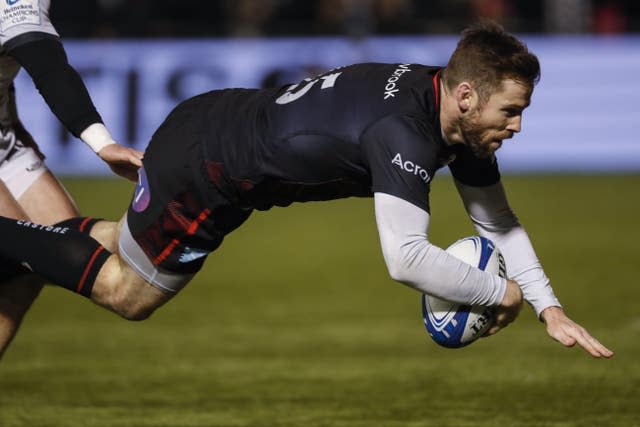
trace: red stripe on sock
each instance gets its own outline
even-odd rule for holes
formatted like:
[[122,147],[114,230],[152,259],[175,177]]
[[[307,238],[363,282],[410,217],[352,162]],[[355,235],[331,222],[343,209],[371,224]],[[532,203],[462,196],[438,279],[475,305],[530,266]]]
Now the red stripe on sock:
[[103,246],[99,246],[94,252],[86,266],[82,276],[76,288],[76,292],[79,293],[81,292],[85,284],[88,275],[96,259],[101,252],[105,249]]
[[[211,211],[208,209],[204,209],[198,216],[194,221],[192,221],[186,231],[186,235],[193,235],[197,230],[202,222],[210,215]],[[166,259],[180,242],[180,239],[173,239],[153,261],[153,264],[157,265]]]
[[91,217],[86,217],[81,223],[79,226],[79,231],[82,232],[83,232],[85,227],[87,224],[91,219]]

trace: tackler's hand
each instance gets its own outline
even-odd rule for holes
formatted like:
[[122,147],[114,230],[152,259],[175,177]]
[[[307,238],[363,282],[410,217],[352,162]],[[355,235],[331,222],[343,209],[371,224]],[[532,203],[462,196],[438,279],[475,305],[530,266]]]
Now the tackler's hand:
[[132,181],[137,181],[138,177],[137,172],[142,165],[142,161],[144,153],[135,149],[123,146],[117,143],[113,143],[105,146],[98,153],[99,157],[107,163],[113,172]]

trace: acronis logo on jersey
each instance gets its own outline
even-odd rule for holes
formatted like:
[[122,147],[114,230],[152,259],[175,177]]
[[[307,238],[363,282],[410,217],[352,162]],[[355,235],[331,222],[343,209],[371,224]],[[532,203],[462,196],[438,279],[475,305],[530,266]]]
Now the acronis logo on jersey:
[[414,162],[408,160],[404,161],[400,153],[397,153],[390,162],[398,167],[402,170],[406,172],[420,177],[425,183],[429,183],[431,178],[428,172],[423,168],[419,165]]
[[21,0],[6,0],[7,5],[12,6],[19,2]]
[[145,210],[149,205],[151,196],[148,181],[144,167],[141,167],[138,173],[139,177],[138,182],[136,186],[133,198],[132,205],[133,210],[137,212],[141,212]]

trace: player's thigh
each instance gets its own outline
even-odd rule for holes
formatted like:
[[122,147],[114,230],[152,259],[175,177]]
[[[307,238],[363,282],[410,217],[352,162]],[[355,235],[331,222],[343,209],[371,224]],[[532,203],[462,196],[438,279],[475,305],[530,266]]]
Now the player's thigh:
[[72,217],[79,216],[79,212],[74,202],[64,187],[50,171],[46,170],[32,183],[20,197],[18,201],[21,206],[28,216],[31,221],[44,224],[52,224]]
[[0,179],[4,183],[2,198],[7,199],[9,195],[13,197],[30,220],[41,223],[54,223],[73,216],[77,216],[77,208],[64,188],[48,169],[34,148],[16,144],[11,153],[0,165]]
[[[31,274],[27,275],[14,276],[0,283],[0,318],[3,319],[0,323],[0,331],[6,331],[17,327],[20,320],[36,298],[42,288],[42,280],[36,276]],[[0,338],[0,344],[4,341]]]
[[1,179],[0,182],[0,215],[11,218],[22,219],[27,219],[27,215],[13,195],[5,184]]

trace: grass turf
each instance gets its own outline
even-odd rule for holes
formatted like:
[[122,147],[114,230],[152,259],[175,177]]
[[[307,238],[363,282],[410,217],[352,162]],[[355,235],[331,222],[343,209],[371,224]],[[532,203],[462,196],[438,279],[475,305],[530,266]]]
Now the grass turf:
[[[31,310],[20,333],[0,365],[0,427],[77,426],[89,427],[150,426],[487,426],[640,426],[640,318],[638,294],[640,223],[639,176],[554,176],[546,177],[504,177],[511,202],[528,231],[567,312],[617,353],[613,360],[595,360],[578,348],[566,349],[550,340],[527,306],[515,324],[495,336],[459,350],[441,349],[431,342],[422,324],[418,293],[388,279],[377,240],[371,199],[303,204],[256,214],[210,257],[203,271],[181,294],[144,323],[129,323],[66,291],[48,286]],[[459,237],[474,234],[448,176],[436,179],[432,196],[431,241],[444,247]],[[115,218],[128,203],[132,186],[118,181],[66,180],[84,213]]]

